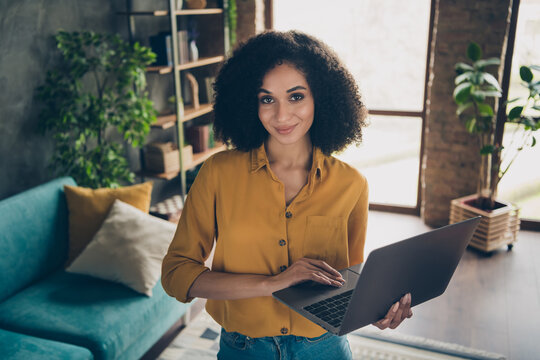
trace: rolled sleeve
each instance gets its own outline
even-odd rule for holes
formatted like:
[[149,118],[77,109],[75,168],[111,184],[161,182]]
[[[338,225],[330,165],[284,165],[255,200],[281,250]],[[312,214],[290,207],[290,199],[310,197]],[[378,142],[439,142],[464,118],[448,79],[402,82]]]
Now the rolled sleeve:
[[199,275],[210,269],[204,265],[211,252],[213,246],[215,234],[215,190],[211,166],[212,159],[208,159],[201,168],[188,194],[176,232],[162,263],[162,285],[166,293],[184,303],[194,300],[188,294],[190,288]]

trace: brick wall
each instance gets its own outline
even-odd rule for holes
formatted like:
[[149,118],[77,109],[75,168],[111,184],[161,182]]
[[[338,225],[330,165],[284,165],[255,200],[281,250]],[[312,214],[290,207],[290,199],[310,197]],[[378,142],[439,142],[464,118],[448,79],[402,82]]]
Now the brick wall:
[[264,9],[265,5],[264,0],[237,0],[237,12],[238,16],[237,21],[237,44],[243,42],[257,33],[264,31]]
[[450,203],[452,199],[475,193],[480,157],[476,138],[468,134],[455,114],[456,106],[452,98],[455,74],[454,65],[460,61],[466,61],[466,49],[470,41],[474,41],[482,47],[484,57],[499,57],[504,64],[505,40],[509,22],[509,14],[512,0],[437,0],[437,13],[435,17],[435,31],[431,48],[432,60],[428,93],[424,156],[423,160],[424,174],[422,180],[422,215],[426,224],[433,226],[440,226],[448,223]]

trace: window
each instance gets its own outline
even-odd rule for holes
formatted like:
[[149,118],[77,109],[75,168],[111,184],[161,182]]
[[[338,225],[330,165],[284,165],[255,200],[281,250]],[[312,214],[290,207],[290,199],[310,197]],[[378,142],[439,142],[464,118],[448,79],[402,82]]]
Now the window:
[[279,30],[296,29],[314,35],[333,47],[357,80],[370,114],[370,126],[365,129],[364,142],[360,147],[351,147],[337,157],[358,168],[368,179],[370,186],[370,200],[374,203],[419,209],[418,196],[422,124],[424,109],[425,80],[431,0],[408,2],[393,0],[380,1],[374,0],[345,0],[333,2],[318,0],[273,0],[274,29]]
[[[540,221],[540,165],[540,144],[533,147],[525,147],[516,158],[510,169],[504,176],[499,184],[497,197],[517,204],[521,209],[520,216],[525,219]],[[519,10],[511,72],[508,99],[527,96],[528,92],[521,84],[519,73],[519,67],[523,65],[540,65],[540,17],[540,0],[521,0]],[[503,139],[503,146],[508,149],[515,148],[520,143],[523,133],[520,129],[512,124],[506,124]],[[516,152],[506,151],[503,155],[503,170],[516,153]],[[535,80],[540,80],[540,72],[534,71]],[[509,104],[509,109],[518,104],[517,102]],[[537,131],[536,136],[538,142],[540,143],[540,136]]]

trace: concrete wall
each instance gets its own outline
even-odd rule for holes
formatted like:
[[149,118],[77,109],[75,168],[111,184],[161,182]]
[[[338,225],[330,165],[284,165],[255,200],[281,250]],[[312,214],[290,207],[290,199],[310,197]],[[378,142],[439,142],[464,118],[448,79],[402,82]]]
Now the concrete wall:
[[[127,19],[115,13],[125,10],[125,0],[0,0],[0,200],[47,181],[56,176],[47,169],[53,150],[53,140],[38,133],[39,104],[34,98],[35,88],[43,83],[47,70],[53,68],[59,58],[53,36],[59,28],[69,31],[82,30],[119,33],[127,40]],[[261,0],[238,0],[238,26],[241,37],[248,37],[256,31],[255,11],[263,12]],[[169,106],[166,100],[173,92],[172,76],[149,75],[147,79],[151,98],[159,111]],[[135,40],[148,47],[148,36],[168,30],[169,24],[167,17],[137,17]],[[152,179],[154,183],[153,203],[180,191],[179,180],[167,181]],[[168,0],[133,0],[133,10],[168,9]],[[155,130],[150,133],[147,141],[176,141],[175,127],[165,130]],[[140,169],[139,150],[126,147],[126,153],[133,171]],[[216,0],[209,0],[209,6],[216,6]]]
[[38,108],[34,96],[35,88],[43,83],[47,70],[53,66],[58,58],[52,36],[60,28],[70,31],[75,30],[93,30],[99,32],[121,32],[125,25],[116,14],[116,6],[123,1],[98,0],[0,0],[0,199],[42,183],[54,177],[46,168],[52,153],[52,141],[37,132],[38,118]]
[[[452,199],[475,193],[480,160],[479,149],[476,138],[466,132],[464,125],[459,121],[455,113],[457,108],[452,98],[455,74],[454,66],[457,62],[466,61],[466,50],[469,42],[474,41],[481,46],[484,58],[497,57],[504,63],[505,44],[509,23],[509,13],[512,0],[479,0],[475,1],[465,0],[439,0],[437,4],[438,12],[436,17],[434,42],[432,49],[432,65],[430,73],[428,113],[426,120],[425,147],[423,163],[425,170],[422,181],[423,189],[422,214],[426,224],[433,226],[444,225],[448,223],[450,204]],[[499,81],[503,78],[500,73]]]
[[[59,59],[59,54],[55,47],[53,36],[60,28],[68,31],[83,30],[117,33],[127,40],[127,19],[115,13],[125,10],[125,0],[0,0],[0,90],[0,174],[0,200],[56,177],[47,167],[53,152],[53,142],[51,138],[38,133],[39,102],[34,99],[36,87],[43,83],[47,70],[52,69]],[[152,18],[148,17],[138,17],[136,24],[136,40],[148,47],[148,36],[169,28],[167,17]],[[159,109],[168,106],[166,100],[173,87],[172,76],[165,77],[149,76],[148,80],[151,98]],[[154,180],[153,200],[161,199],[171,194],[179,192],[179,181]],[[149,2],[145,0],[133,0],[134,10],[167,9],[168,1],[164,0]],[[149,141],[174,141],[176,137],[174,128],[164,131],[153,131],[148,138]],[[134,172],[140,168],[139,151],[126,146],[126,154]]]

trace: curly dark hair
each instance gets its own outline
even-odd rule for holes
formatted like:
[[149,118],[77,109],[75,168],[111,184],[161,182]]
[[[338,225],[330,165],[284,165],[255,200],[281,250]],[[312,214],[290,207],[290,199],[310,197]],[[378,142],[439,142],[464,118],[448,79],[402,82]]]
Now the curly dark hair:
[[242,151],[247,151],[261,146],[269,135],[258,118],[258,91],[267,72],[279,64],[286,63],[292,64],[305,76],[314,98],[314,120],[309,132],[313,145],[321,149],[324,154],[329,155],[334,152],[342,150],[351,143],[360,143],[362,138],[362,128],[365,124],[367,110],[362,102],[358,87],[353,77],[330,48],[321,41],[307,34],[297,31],[280,32],[276,31],[268,31],[251,38],[236,49],[220,70],[214,85],[215,95],[214,111],[215,115],[214,126],[216,138]]

